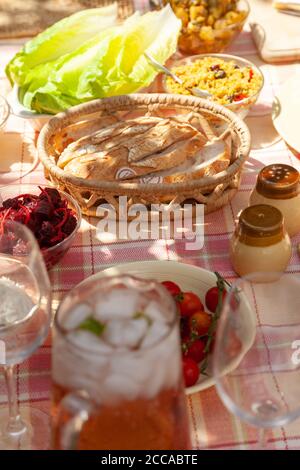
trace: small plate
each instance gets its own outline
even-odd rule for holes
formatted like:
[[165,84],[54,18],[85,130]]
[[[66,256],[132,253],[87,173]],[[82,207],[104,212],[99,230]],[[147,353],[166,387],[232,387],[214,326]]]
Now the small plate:
[[279,90],[273,104],[273,122],[277,131],[286,142],[291,147],[298,152],[300,152],[300,134],[299,129],[300,107],[300,89],[299,85],[300,81],[300,73],[298,72],[284,83]]
[[[216,277],[214,273],[204,269],[183,263],[172,261],[143,261],[139,262],[135,262],[118,265],[114,267],[106,269],[84,280],[80,285],[82,285],[91,279],[100,279],[106,276],[125,274],[129,274],[146,279],[153,279],[159,281],[171,280],[177,283],[183,291],[191,291],[197,294],[204,304],[205,295],[208,289],[216,285]],[[255,324],[255,318],[253,312],[245,299],[241,293],[241,299],[245,307],[242,311],[243,313],[244,335],[242,338],[243,346],[239,357],[234,359],[234,366],[237,365],[253,343],[256,331]],[[193,386],[186,388],[186,394],[192,394],[204,390],[214,385],[215,381],[211,375],[211,368],[209,363],[207,371],[207,376],[200,376],[198,382]]]

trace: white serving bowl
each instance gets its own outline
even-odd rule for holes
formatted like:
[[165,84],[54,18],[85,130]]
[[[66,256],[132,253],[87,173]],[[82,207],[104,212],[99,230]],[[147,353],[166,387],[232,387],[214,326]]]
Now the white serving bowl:
[[30,110],[23,106],[24,105],[20,102],[19,95],[19,87],[16,85],[14,85],[12,90],[7,99],[11,109],[12,114],[16,116],[26,120],[31,126],[35,131],[40,131],[42,128],[49,120],[54,115],[48,114],[40,114]]
[[[233,62],[237,65],[242,68],[248,67],[253,69],[258,75],[261,79],[261,84],[259,89],[253,94],[241,100],[226,104],[223,104],[224,107],[236,113],[243,119],[246,117],[250,109],[256,102],[259,96],[264,85],[264,76],[262,72],[259,67],[252,62],[244,58],[237,56],[226,54],[198,54],[200,55],[189,56],[178,60],[173,63],[171,69],[176,68],[174,67],[185,65],[189,65],[198,60],[204,59],[210,57],[223,60],[225,62]],[[167,78],[166,74],[163,78],[163,88],[166,93],[172,93],[168,87],[167,82]],[[214,98],[212,94],[211,100],[214,101]]]
[[6,99],[1,95],[0,96],[0,130],[3,129],[7,121],[10,114],[10,107]]
[[[90,282],[91,278],[96,279],[100,279],[107,276],[128,274],[145,279],[155,280],[159,282],[170,280],[175,282],[181,287],[183,291],[191,291],[198,295],[203,302],[208,289],[216,285],[216,275],[212,272],[198,267],[175,261],[156,261],[141,261],[122,264],[103,270],[84,280],[80,285],[84,285],[87,281]],[[239,362],[250,348],[254,340],[256,332],[255,321],[255,315],[250,306],[243,295],[241,293],[241,300],[243,304],[241,311],[243,328],[241,352],[236,356],[230,366],[231,371],[237,366]],[[211,356],[209,356],[207,375],[201,375],[195,385],[186,388],[186,394],[192,394],[206,389],[216,384],[212,374],[211,363]]]

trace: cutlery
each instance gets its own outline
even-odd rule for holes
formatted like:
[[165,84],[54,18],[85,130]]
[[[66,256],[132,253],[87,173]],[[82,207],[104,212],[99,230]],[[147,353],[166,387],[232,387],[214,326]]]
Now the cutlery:
[[283,9],[278,9],[279,13],[287,14],[293,16],[300,16],[300,11],[293,10]]
[[[184,86],[183,81],[175,74],[169,69],[155,60],[149,53],[145,52],[144,53],[145,56],[153,67],[169,76],[176,82],[179,84]],[[187,91],[188,90],[195,96],[208,99],[212,96],[210,93],[205,90],[200,89],[195,87],[191,88],[186,87]]]

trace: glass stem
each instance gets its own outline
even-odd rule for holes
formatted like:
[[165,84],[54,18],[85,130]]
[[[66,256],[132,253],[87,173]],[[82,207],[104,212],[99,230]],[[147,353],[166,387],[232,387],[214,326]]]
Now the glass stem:
[[8,435],[12,437],[16,437],[22,433],[26,430],[26,426],[22,420],[19,411],[16,382],[15,371],[14,366],[8,366],[4,368],[4,374],[7,388],[8,400],[9,421],[8,421],[6,430]]
[[258,448],[261,450],[265,449],[267,444],[267,430],[263,428],[260,428],[258,432]]

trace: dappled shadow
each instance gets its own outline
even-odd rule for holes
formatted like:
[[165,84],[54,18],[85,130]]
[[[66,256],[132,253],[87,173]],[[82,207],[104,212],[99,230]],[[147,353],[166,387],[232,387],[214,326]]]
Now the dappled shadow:
[[34,169],[38,162],[37,152],[33,140],[29,136],[23,135],[17,132],[4,132],[0,134],[0,185],[5,185],[18,179],[23,177]]
[[[0,0],[0,38],[32,36],[40,32],[61,19],[77,11],[88,8],[93,8],[111,4],[113,0],[79,0],[75,1],[63,0]],[[133,12],[133,4],[131,0],[122,0],[118,2],[119,6],[119,17],[125,17],[129,15]]]

